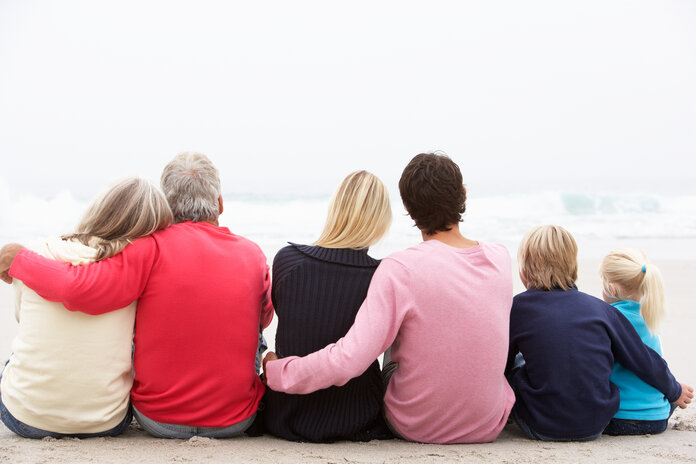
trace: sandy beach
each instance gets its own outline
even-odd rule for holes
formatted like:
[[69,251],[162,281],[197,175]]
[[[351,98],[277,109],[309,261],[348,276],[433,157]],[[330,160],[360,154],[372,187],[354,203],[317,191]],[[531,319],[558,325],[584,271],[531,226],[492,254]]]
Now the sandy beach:
[[[696,462],[696,405],[684,410],[677,410],[671,420],[669,429],[663,434],[652,436],[618,437],[603,436],[596,441],[584,443],[556,443],[536,442],[525,438],[515,425],[509,424],[494,443],[463,445],[428,445],[395,440],[364,443],[306,444],[288,442],[270,436],[219,440],[196,438],[188,440],[165,440],[152,438],[134,423],[124,435],[115,438],[44,440],[31,440],[18,437],[0,425],[0,462],[24,463],[137,462],[145,463],[166,462],[263,462],[296,463],[302,462],[333,463],[433,462],[437,463],[460,462],[587,462],[610,461],[646,463]],[[696,364],[691,358],[695,346],[693,333],[696,326],[696,314],[688,292],[696,272],[696,261],[654,261],[662,270],[666,286],[669,314],[662,331],[663,345],[665,357],[678,380],[692,385],[696,385]],[[16,330],[11,301],[10,287],[3,284],[0,288],[0,359],[6,359],[10,351],[11,340]],[[597,296],[600,291],[600,281],[597,273],[598,261],[581,261],[578,288]],[[521,283],[516,278],[515,293],[521,290]],[[275,334],[268,331],[267,337],[271,342]]]

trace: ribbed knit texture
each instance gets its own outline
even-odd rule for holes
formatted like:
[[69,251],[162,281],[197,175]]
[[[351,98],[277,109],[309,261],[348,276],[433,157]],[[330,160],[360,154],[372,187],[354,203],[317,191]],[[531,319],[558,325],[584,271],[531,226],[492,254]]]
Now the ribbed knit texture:
[[[343,337],[353,324],[356,314],[366,295],[373,274],[379,263],[364,251],[337,249],[292,244],[279,251],[274,259],[272,297],[278,320],[276,336],[276,352],[279,357],[307,355]],[[375,360],[364,373],[341,387],[332,387],[304,395],[294,395],[267,390],[265,397],[265,424],[267,431],[277,436],[294,441],[328,442],[345,439],[359,441],[391,437],[381,416],[383,389],[379,364]]]

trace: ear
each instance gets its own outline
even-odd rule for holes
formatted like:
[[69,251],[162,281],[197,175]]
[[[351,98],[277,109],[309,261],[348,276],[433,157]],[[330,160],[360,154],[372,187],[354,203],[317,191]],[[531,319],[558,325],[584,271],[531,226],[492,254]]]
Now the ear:
[[223,198],[221,194],[218,199],[219,209],[219,215],[221,215],[223,213],[224,209],[223,202]]

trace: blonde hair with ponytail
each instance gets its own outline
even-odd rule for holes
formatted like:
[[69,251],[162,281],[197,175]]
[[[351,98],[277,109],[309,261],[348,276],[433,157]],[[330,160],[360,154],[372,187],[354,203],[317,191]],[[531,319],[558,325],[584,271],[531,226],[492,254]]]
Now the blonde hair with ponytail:
[[173,218],[171,210],[163,193],[148,181],[137,177],[132,177],[120,181],[100,196],[91,204],[77,228],[74,234],[63,236],[63,240],[76,240],[97,250],[96,261],[119,254],[133,239],[149,235],[172,224]]
[[626,300],[638,301],[640,305],[640,313],[651,333],[655,333],[659,327],[666,311],[664,297],[663,281],[659,269],[654,265],[648,262],[644,253],[636,249],[620,249],[610,252],[604,259],[600,267],[600,273],[603,283],[603,290],[605,295],[617,301]]

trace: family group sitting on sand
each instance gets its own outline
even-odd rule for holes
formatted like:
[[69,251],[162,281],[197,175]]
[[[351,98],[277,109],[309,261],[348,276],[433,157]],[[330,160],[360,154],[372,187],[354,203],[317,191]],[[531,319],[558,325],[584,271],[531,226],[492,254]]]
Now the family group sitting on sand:
[[[467,199],[460,170],[450,158],[436,154],[418,154],[405,168],[398,185],[403,203],[424,241],[379,261],[367,255],[369,247],[381,239],[392,223],[388,190],[376,176],[362,170],[348,175],[333,195],[324,229],[314,245],[291,244],[278,252],[273,262],[273,285],[265,256],[256,244],[217,225],[223,206],[218,171],[205,155],[183,152],[165,166],[159,189],[136,177],[118,183],[91,205],[75,233],[27,248],[11,243],[0,250],[0,278],[15,285],[19,332],[1,376],[0,414],[3,424],[14,433],[28,438],[114,436],[123,432],[134,419],[155,437],[180,438],[271,434],[293,441],[321,442],[393,438],[432,443],[489,442],[495,440],[511,416],[528,438],[555,441],[592,440],[602,435],[662,433],[675,407],[686,408],[694,389],[676,381],[662,358],[656,330],[665,309],[660,271],[638,250],[617,250],[606,256],[601,265],[604,301],[577,290],[577,246],[572,236],[560,226],[540,226],[528,231],[519,247],[519,274],[527,290],[513,298],[511,260],[505,246],[467,239],[458,230]],[[262,333],[276,311],[278,318],[275,353],[265,355],[263,379],[258,374],[265,343]],[[376,359],[384,352],[383,369]]]

